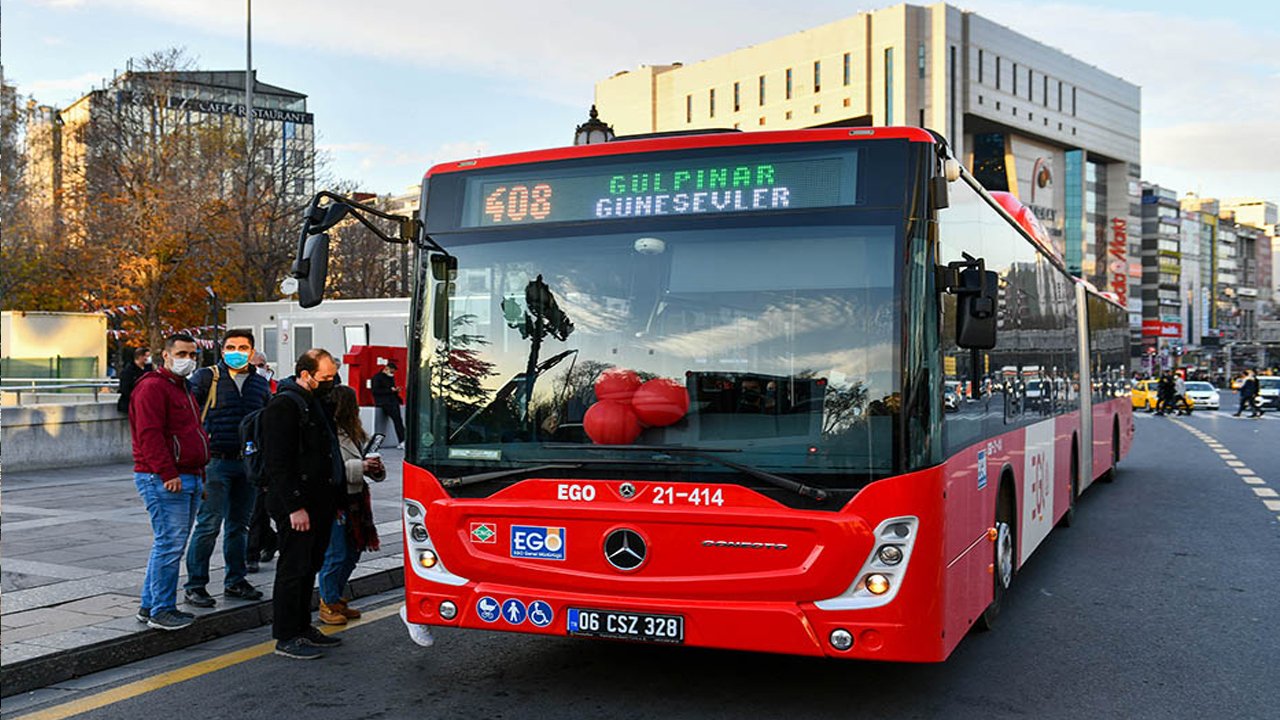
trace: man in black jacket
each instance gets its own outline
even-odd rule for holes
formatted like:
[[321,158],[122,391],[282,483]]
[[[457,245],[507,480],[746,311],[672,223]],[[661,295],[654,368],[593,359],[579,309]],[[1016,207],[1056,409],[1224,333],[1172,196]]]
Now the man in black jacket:
[[324,635],[311,624],[310,602],[317,572],[322,567],[340,491],[345,491],[345,475],[332,422],[320,401],[333,389],[338,366],[329,351],[313,348],[299,357],[295,367],[295,377],[280,381],[277,394],[268,404],[262,415],[262,449],[268,482],[267,507],[279,530],[279,552],[273,594],[273,637],[277,642],[274,653],[296,659],[314,659],[322,656],[321,648],[340,644],[339,638]]
[[[395,375],[397,368],[395,361],[390,361],[381,370],[370,379],[370,389],[377,410],[389,417],[392,421],[395,429],[398,446],[403,449],[404,443],[404,426],[400,408],[401,404],[400,388],[395,385]],[[375,427],[381,427],[380,421]]]
[[129,410],[131,393],[138,379],[145,373],[153,370],[149,348],[136,348],[129,353],[133,361],[126,363],[120,372],[118,390],[120,396],[117,402],[117,407],[120,412],[127,414]]

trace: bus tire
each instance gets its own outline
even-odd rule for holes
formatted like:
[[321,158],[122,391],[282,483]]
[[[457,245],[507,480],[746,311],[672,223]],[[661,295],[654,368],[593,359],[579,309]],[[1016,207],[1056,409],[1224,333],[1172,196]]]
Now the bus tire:
[[1058,523],[1063,527],[1072,527],[1074,520],[1076,502],[1079,495],[1079,467],[1078,438],[1073,435],[1070,463],[1070,498],[1067,510]]
[[1113,419],[1113,427],[1111,443],[1111,463],[1108,469],[1098,478],[1103,482],[1112,483],[1116,478],[1117,469],[1120,458],[1120,452],[1119,448],[1120,442],[1119,423],[1118,417]]
[[1017,546],[1015,512],[1016,505],[1011,473],[1007,471],[1001,481],[1000,492],[997,498],[995,520],[996,539],[993,543],[993,565],[992,569],[993,585],[993,597],[991,602],[975,622],[975,627],[983,632],[992,630],[1000,613],[1003,602],[1012,581],[1016,566],[1015,555]]

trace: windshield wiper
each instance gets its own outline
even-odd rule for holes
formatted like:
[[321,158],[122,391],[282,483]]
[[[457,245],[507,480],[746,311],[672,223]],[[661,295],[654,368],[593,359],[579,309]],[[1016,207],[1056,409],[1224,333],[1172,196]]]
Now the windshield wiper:
[[474,474],[457,477],[440,479],[441,485],[446,488],[455,488],[510,477],[546,470],[576,469],[582,466],[578,464],[545,464],[523,468],[513,468]]
[[624,445],[586,446],[569,443],[545,444],[545,447],[633,451],[650,452],[656,454],[683,454],[692,456],[709,463],[730,468],[750,477],[763,481],[776,487],[791,491],[819,502],[824,502],[831,496],[831,492],[823,488],[807,485],[799,481],[713,455],[712,453],[741,452],[738,448],[702,448],[690,446],[668,446]]

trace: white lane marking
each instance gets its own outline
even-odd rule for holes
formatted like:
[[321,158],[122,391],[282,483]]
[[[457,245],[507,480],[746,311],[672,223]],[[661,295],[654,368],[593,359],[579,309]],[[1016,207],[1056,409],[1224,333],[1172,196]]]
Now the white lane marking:
[[[1280,498],[1280,494],[1276,490],[1266,486],[1265,481],[1257,476],[1255,472],[1222,445],[1218,441],[1181,421],[1171,419],[1172,423],[1186,430],[1201,440],[1218,454],[1225,464],[1239,476],[1246,483],[1250,485],[1259,486],[1250,488],[1258,498]],[[1280,500],[1264,499],[1263,503],[1270,511],[1280,511]]]

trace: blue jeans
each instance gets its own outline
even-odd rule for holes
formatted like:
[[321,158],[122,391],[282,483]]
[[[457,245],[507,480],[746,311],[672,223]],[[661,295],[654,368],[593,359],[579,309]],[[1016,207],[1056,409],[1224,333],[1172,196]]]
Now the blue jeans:
[[318,575],[319,592],[321,600],[327,604],[337,603],[342,597],[342,592],[355,568],[361,555],[360,551],[356,549],[354,537],[345,517],[335,518],[330,534],[328,548],[325,555],[323,565]]
[[154,614],[166,610],[176,610],[176,598],[180,562],[188,540],[201,492],[201,481],[197,475],[181,475],[181,491],[171,492],[165,489],[161,475],[135,472],[135,486],[149,514],[153,533],[153,545],[148,562],[141,593],[141,607],[149,610]]
[[200,505],[186,560],[188,580],[183,587],[188,590],[205,588],[209,580],[209,563],[220,529],[226,528],[223,534],[223,552],[225,567],[224,587],[230,587],[245,580],[248,530],[257,496],[257,489],[246,477],[243,461],[236,459],[212,459],[206,469],[206,496]]

